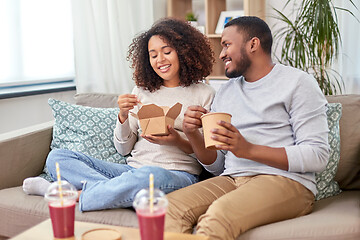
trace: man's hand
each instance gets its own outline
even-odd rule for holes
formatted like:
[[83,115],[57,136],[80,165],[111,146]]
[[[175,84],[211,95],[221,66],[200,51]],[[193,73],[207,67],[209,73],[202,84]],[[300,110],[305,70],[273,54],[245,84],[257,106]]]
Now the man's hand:
[[216,159],[217,155],[216,151],[209,150],[205,148],[205,145],[203,136],[198,129],[202,127],[201,118],[202,115],[207,113],[208,111],[204,108],[200,106],[189,106],[184,115],[183,126],[183,132],[185,133],[198,160],[204,164],[209,165],[213,163]]
[[190,134],[196,132],[197,130],[198,129],[202,127],[201,119],[200,118],[202,115],[207,113],[207,110],[204,108],[200,106],[189,106],[184,115],[183,126],[183,130],[185,134]]
[[215,147],[221,150],[227,150],[232,152],[236,157],[249,159],[254,161],[287,171],[288,171],[288,161],[285,149],[284,147],[276,148],[272,147],[253,144],[247,141],[238,130],[232,124],[222,121],[218,122],[218,124],[226,129],[212,129],[211,131],[213,134],[211,138],[215,140],[227,144],[225,145],[215,145]]
[[179,141],[179,140],[181,137],[177,131],[172,127],[170,125],[168,126],[169,134],[164,136],[145,135],[141,135],[143,138],[152,143],[162,145],[167,145],[176,146]]
[[216,145],[214,146],[218,149],[231,151],[236,157],[242,157],[244,158],[249,157],[249,153],[252,146],[252,144],[245,140],[245,139],[237,129],[230,123],[223,121],[219,121],[218,124],[226,129],[221,129],[217,128],[211,129],[211,133],[213,133],[214,134],[210,137],[214,140],[224,143],[226,145]]

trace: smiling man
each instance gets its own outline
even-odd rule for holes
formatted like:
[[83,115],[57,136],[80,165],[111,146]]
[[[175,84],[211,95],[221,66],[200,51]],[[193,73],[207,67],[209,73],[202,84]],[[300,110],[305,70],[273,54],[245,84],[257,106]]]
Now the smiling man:
[[199,106],[190,106],[186,111],[183,124],[184,132],[188,138],[198,159],[207,170],[217,176],[169,194],[168,198],[170,203],[166,219],[166,230],[170,231],[190,233],[196,224],[196,234],[208,236],[212,239],[234,239],[245,231],[258,226],[304,215],[311,212],[316,192],[315,173],[325,169],[328,159],[329,152],[326,108],[327,102],[316,81],[311,75],[297,69],[274,63],[271,58],[272,37],[270,29],[265,22],[256,17],[240,17],[227,23],[223,32],[221,42],[223,48],[219,57],[224,63],[226,76],[231,79],[217,92],[211,107],[212,112],[226,112],[232,115],[232,123],[219,122],[225,129],[212,129],[213,139],[225,143],[225,145],[217,145],[217,151],[209,150],[204,147],[204,141],[200,131],[201,123],[200,116],[207,111]]

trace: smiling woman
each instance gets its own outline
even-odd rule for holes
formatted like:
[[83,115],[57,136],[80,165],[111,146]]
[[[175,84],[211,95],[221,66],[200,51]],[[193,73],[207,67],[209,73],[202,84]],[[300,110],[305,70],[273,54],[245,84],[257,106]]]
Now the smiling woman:
[[25,1],[13,0],[4,0],[0,2],[0,31],[1,35],[0,42],[0,90],[14,88],[13,92],[21,86],[30,85],[33,87],[43,83],[56,82],[61,82],[73,80],[75,75],[71,11],[70,0],[29,0]]
[[[161,39],[164,45],[161,46],[169,46],[164,49],[164,54],[169,51],[170,48],[175,50],[178,57],[179,65],[179,71],[180,85],[186,87],[203,80],[211,73],[213,63],[215,63],[214,54],[210,46],[210,41],[199,31],[193,28],[190,28],[186,22],[178,21],[175,19],[169,18],[164,21],[160,20],[145,34],[141,34],[134,38],[132,43],[129,48],[128,55],[128,60],[130,60],[131,66],[134,70],[133,78],[135,79],[136,85],[152,92],[159,89],[163,85],[164,81],[163,76],[154,70],[159,68],[153,68],[151,56],[157,56],[152,54],[154,49],[147,49],[150,45],[149,40],[154,37],[159,36],[155,39]],[[164,68],[160,61],[159,66]]]
[[174,48],[171,47],[161,36],[155,35],[149,39],[149,45],[148,43],[150,63],[156,74],[160,76],[163,80],[163,85],[166,87],[174,87],[179,86],[180,82],[179,73],[179,61],[178,56]]

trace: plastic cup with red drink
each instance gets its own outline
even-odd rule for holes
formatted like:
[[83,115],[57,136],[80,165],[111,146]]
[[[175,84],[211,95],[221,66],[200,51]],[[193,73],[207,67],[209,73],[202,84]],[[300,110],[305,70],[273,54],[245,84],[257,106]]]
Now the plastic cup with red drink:
[[78,195],[76,188],[71,184],[66,181],[62,180],[60,186],[59,182],[54,182],[49,186],[45,195],[45,198],[48,203],[50,216],[52,224],[53,232],[55,238],[60,239],[69,238],[74,236],[75,209],[76,200]]
[[165,195],[162,191],[158,189],[154,189],[152,198],[149,189],[142,189],[136,194],[135,199],[133,203],[138,218],[139,226],[140,230],[141,240],[163,240],[164,236],[164,229],[165,217],[168,201]]

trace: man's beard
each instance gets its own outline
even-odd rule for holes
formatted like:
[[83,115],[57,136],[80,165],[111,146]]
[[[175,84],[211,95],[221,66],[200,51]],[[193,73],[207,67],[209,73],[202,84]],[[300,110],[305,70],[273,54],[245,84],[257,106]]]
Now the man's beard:
[[236,78],[241,76],[247,71],[251,64],[251,62],[249,59],[247,54],[246,53],[245,48],[242,48],[241,51],[241,56],[242,56],[240,60],[238,65],[237,65],[235,70],[231,71],[226,70],[225,73],[225,75],[229,78]]

